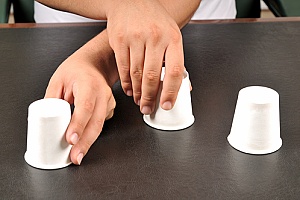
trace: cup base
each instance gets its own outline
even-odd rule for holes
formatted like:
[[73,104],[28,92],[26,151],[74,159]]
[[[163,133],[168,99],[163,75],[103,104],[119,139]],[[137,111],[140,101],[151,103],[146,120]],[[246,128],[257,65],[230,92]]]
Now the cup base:
[[144,115],[143,118],[144,122],[151,127],[160,130],[165,130],[172,131],[181,130],[189,127],[193,124],[195,120],[194,116],[189,117],[189,119],[184,122],[185,123],[174,125],[163,125],[155,123],[151,120],[150,115]]
[[259,155],[268,154],[272,153],[278,150],[282,145],[282,139],[280,138],[276,140],[276,142],[270,146],[265,148],[260,149],[256,149],[250,148],[245,145],[240,145],[242,144],[238,141],[235,141],[230,138],[230,136],[228,136],[227,139],[230,145],[235,149],[244,153],[251,154]]
[[52,164],[43,164],[36,162],[29,156],[27,152],[24,154],[24,158],[28,165],[29,165],[35,168],[42,169],[50,169],[48,170],[55,169],[60,169],[68,166],[73,163],[71,161],[69,162],[62,163],[56,164],[50,165]]

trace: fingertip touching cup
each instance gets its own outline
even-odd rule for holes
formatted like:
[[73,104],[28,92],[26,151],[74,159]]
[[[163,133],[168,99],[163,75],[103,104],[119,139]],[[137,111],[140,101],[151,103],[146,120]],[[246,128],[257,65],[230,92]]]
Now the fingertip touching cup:
[[175,104],[171,110],[165,110],[161,108],[159,104],[165,72],[165,68],[163,66],[162,70],[161,79],[158,95],[157,96],[156,107],[153,113],[149,115],[144,115],[143,118],[145,123],[154,128],[161,130],[180,130],[189,127],[193,124],[195,120],[194,116],[192,112],[192,104],[191,99],[190,84],[189,75],[187,71],[184,72],[183,78],[178,94]]
[[26,152],[24,156],[26,162],[31,166],[41,169],[57,169],[65,167],[71,164],[70,155],[69,157],[70,151],[72,146],[66,141],[65,132],[69,124],[71,117],[71,111],[69,103],[61,99],[51,98],[44,98],[36,101],[30,104],[28,110],[28,118],[27,141],[27,147]]
[[240,90],[238,96],[230,133],[227,138],[231,146],[242,152],[252,154],[268,154],[277,151],[282,145],[282,140],[280,137],[280,125],[279,102],[279,94],[273,89],[261,86],[250,86]]

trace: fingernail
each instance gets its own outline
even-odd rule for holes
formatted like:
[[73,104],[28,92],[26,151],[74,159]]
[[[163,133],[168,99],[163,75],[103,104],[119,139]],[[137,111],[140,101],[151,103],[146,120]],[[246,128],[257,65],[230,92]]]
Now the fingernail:
[[151,113],[151,108],[148,106],[144,106],[143,108],[142,106],[141,112],[146,115],[152,114]]
[[73,133],[70,137],[70,140],[74,146],[78,141],[78,134],[77,133]]
[[127,90],[126,93],[127,96],[132,96],[133,95],[133,91],[131,90]]
[[77,157],[78,166],[79,165],[80,165],[83,158],[83,153],[79,153]]
[[137,103],[138,106],[140,106],[140,100],[138,100]]
[[172,105],[170,101],[166,101],[168,102],[163,103],[162,108],[165,110],[170,110],[172,107]]

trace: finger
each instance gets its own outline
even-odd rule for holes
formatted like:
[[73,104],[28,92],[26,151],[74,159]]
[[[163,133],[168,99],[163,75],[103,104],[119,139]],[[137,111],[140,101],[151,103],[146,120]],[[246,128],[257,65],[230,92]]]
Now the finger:
[[74,102],[74,100],[73,91],[69,89],[70,90],[66,90],[66,88],[63,93],[64,97],[63,95],[63,99],[67,101],[68,103],[72,105]]
[[116,102],[113,95],[112,95],[109,100],[107,106],[108,104],[107,109],[107,115],[105,119],[106,120],[108,120],[112,118],[114,114],[114,110],[116,106]]
[[154,109],[156,102],[156,97],[158,92],[160,81],[161,71],[164,52],[164,49],[162,48],[157,47],[153,48],[154,47],[150,47],[146,49],[144,66],[142,84],[142,95],[140,105],[140,109],[142,113],[147,115],[152,113]]
[[130,47],[130,73],[133,92],[134,101],[138,106],[140,101],[141,97],[141,93],[142,79],[143,74],[144,60],[145,48],[143,44],[137,42]]
[[90,148],[100,134],[102,130],[104,122],[106,118],[106,110],[105,106],[106,104],[107,103],[103,102],[102,103],[97,101],[95,107],[94,112],[91,117],[87,125],[84,130],[84,132],[81,137],[79,141],[72,148],[70,154],[71,161],[75,164],[80,165],[81,162],[83,158],[87,153]]
[[63,92],[63,84],[59,81],[57,81],[52,78],[51,78],[47,87],[44,98],[62,98]]
[[119,75],[122,87],[124,92],[127,96],[131,96],[133,95],[131,82],[130,73],[130,52],[128,46],[123,43],[122,43],[118,45],[117,45],[115,49],[114,49],[117,66],[118,67]]
[[112,118],[114,114],[114,110],[113,110],[109,112],[105,120],[108,120]]
[[[193,87],[192,89],[192,84],[190,80],[189,81],[190,91],[192,91]],[[183,71],[187,71],[185,66]]]
[[74,100],[74,106],[75,106],[73,114],[69,125],[67,129],[66,136],[67,141],[71,144],[75,145],[78,142],[94,111],[96,99],[96,95],[94,94],[94,90],[90,89],[89,87],[79,86],[75,83],[73,86]]
[[178,41],[169,45],[166,51],[165,56],[165,60],[166,70],[164,79],[163,83],[163,87],[160,100],[160,104],[163,109],[168,110],[172,109],[175,103],[181,84],[183,78],[184,66],[184,59],[183,48],[181,39]]
[[58,98],[66,100],[69,104],[73,104],[74,103],[74,99],[73,94],[71,90],[67,90],[64,86],[63,88],[63,83],[59,82],[55,82],[51,80],[48,85],[44,98]]

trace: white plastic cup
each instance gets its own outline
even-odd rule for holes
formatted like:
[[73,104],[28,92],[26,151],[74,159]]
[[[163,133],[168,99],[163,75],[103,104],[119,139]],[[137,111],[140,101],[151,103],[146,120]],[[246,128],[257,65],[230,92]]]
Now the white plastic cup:
[[51,98],[45,98],[31,103],[28,109],[28,119],[27,142],[27,149],[24,157],[27,163],[32,166],[36,168],[43,169],[57,169],[65,167],[71,164],[69,155],[72,146],[66,141],[65,136],[65,132],[69,124],[71,117],[71,111],[69,103],[61,99]]
[[179,130],[184,129],[190,126],[194,123],[195,119],[192,112],[192,107],[189,75],[187,71],[184,72],[182,83],[180,88],[178,94],[176,101],[172,109],[167,111],[161,108],[159,104],[162,88],[163,79],[165,74],[165,67],[162,68],[161,81],[159,91],[157,96],[156,107],[153,113],[149,115],[144,115],[143,118],[145,123],[154,128],[161,130]]
[[231,146],[242,152],[252,154],[268,154],[277,151],[282,145],[282,140],[280,137],[280,125],[279,102],[279,94],[274,90],[266,87],[258,86],[250,86],[240,90],[239,92],[233,120],[230,134],[227,139]]

